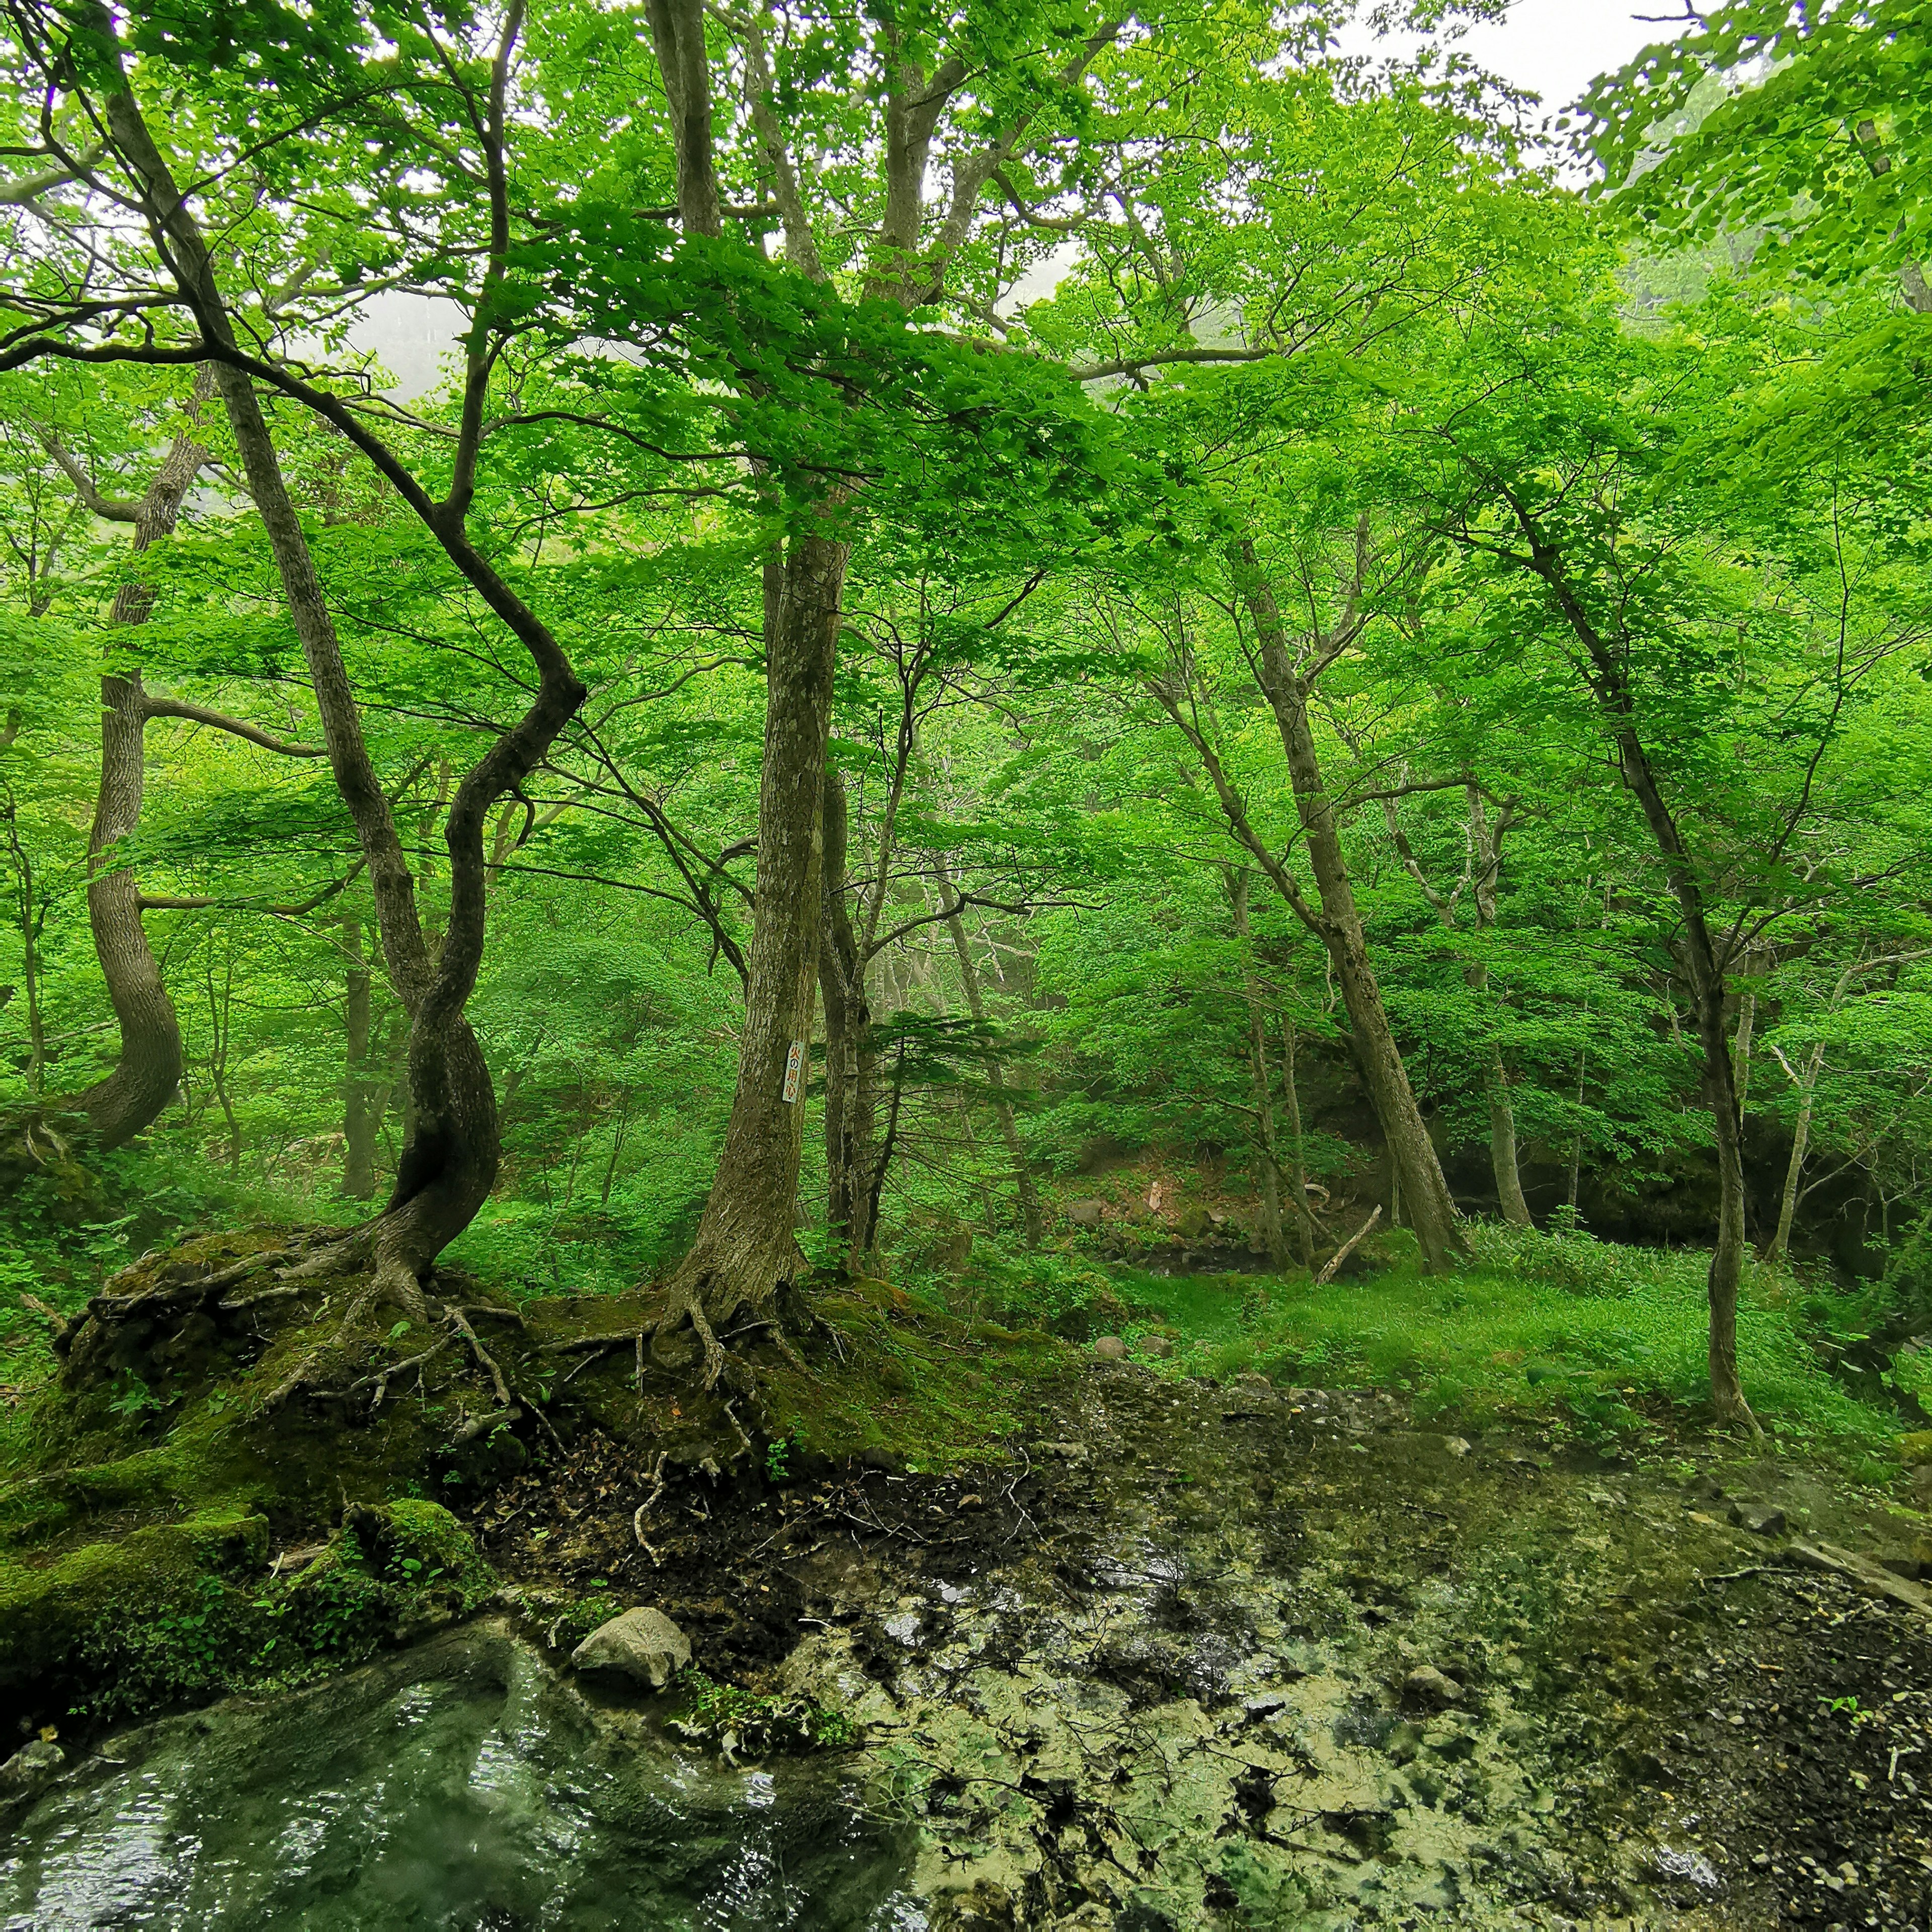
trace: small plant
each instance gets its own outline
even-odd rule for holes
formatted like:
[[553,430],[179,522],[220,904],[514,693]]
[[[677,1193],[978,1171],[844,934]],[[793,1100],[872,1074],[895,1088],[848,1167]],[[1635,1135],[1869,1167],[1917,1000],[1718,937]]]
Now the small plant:
[[859,1742],[860,1728],[849,1716],[815,1704],[802,1696],[760,1696],[734,1685],[718,1683],[693,1666],[680,1672],[676,1685],[686,1701],[683,1712],[670,1720],[671,1728],[690,1741],[715,1745],[729,1763],[784,1750],[844,1749]]
[[769,1443],[766,1454],[765,1462],[767,1477],[774,1485],[782,1485],[790,1480],[790,1457],[792,1444],[788,1438],[780,1436]]
[[136,1420],[145,1414],[164,1411],[168,1402],[130,1372],[124,1374],[107,1404],[112,1413],[125,1420]]

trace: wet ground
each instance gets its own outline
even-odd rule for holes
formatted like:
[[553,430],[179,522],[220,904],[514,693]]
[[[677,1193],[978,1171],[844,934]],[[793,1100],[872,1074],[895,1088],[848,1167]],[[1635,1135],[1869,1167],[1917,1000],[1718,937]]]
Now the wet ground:
[[[523,1637],[481,1626],[313,1693],[166,1721],[107,1744],[21,1818],[0,1856],[0,1926],[286,1924],[527,1928],[1696,1928],[1700,1932],[1932,1925],[1932,1616],[1798,1563],[1793,1534],[1902,1557],[1924,1520],[1798,1455],[1756,1457],[1702,1440],[1629,1459],[1514,1429],[1450,1436],[1385,1393],[1218,1387],[1096,1361],[1037,1387],[1007,1454],[938,1476],[874,1459],[836,1468],[782,1450],[735,1473],[644,1454],[594,1430],[478,1501],[470,1518]],[[563,1670],[574,1639],[606,1613],[646,1603],[674,1616],[712,1678],[845,1711],[863,1726],[857,1748],[746,1768],[665,1730],[650,1700],[585,1698]]]
[[1707,1450],[1636,1465],[1508,1431],[1468,1442],[1420,1426],[1384,1394],[1212,1388],[1097,1364],[1044,1405],[1009,1462],[940,1478],[878,1467],[766,1486],[676,1474],[637,1530],[633,1513],[652,1486],[613,1445],[587,1446],[562,1486],[512,1486],[477,1524],[500,1570],[662,1606],[692,1633],[700,1665],[760,1689],[801,1690],[863,1718],[865,1773],[884,1813],[920,1830],[914,1887],[935,1926],[1161,1926],[1925,1927],[1932,1886],[1932,1621],[1789,1562],[1785,1539],[1732,1524],[1739,1504],[1783,1508],[1790,1524],[1876,1550],[1912,1532],[1801,1462],[1712,1462]]

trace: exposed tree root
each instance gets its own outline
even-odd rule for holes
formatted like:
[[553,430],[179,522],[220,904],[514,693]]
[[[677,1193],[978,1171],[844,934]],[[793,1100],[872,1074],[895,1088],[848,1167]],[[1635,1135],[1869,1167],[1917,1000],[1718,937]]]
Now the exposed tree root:
[[664,1472],[668,1458],[668,1451],[660,1451],[652,1472],[653,1488],[634,1512],[632,1526],[634,1537],[640,1549],[650,1558],[654,1568],[662,1568],[662,1557],[644,1536],[644,1519],[662,1496],[665,1488]]

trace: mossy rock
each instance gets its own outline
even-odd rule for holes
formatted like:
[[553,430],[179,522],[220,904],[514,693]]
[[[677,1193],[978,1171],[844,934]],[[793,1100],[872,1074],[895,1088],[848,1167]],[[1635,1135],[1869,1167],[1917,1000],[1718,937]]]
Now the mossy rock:
[[1904,1434],[1899,1439],[1900,1460],[1906,1466],[1914,1466],[1932,1462],[1932,1430]]

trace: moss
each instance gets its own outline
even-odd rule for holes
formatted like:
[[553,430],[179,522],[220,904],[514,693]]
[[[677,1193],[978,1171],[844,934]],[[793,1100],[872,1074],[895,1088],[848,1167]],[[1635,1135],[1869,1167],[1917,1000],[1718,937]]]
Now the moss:
[[440,1628],[473,1611],[495,1592],[495,1580],[461,1524],[437,1504],[408,1498],[381,1508],[358,1508],[319,1558],[291,1576],[268,1572],[269,1526],[260,1515],[208,1514],[80,1546],[41,1566],[0,1564],[0,1686],[32,1717],[56,1711],[113,1718],[242,1690],[297,1683]]

